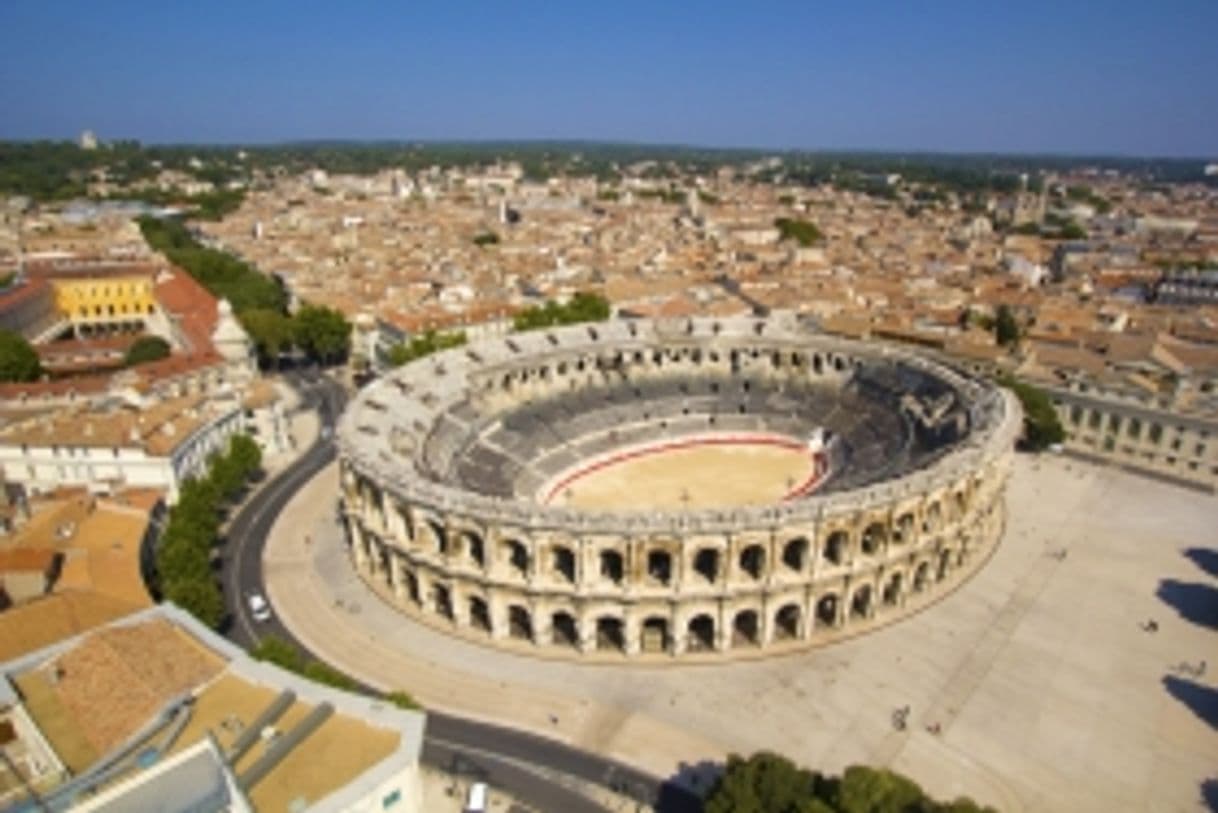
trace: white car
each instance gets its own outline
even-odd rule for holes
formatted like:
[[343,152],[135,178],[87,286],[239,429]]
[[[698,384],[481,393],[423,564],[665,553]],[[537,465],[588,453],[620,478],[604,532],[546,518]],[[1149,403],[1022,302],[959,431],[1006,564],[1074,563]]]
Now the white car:
[[270,620],[272,616],[270,606],[264,597],[259,594],[253,594],[248,598],[248,603],[251,614],[254,619],[259,622],[265,622]]

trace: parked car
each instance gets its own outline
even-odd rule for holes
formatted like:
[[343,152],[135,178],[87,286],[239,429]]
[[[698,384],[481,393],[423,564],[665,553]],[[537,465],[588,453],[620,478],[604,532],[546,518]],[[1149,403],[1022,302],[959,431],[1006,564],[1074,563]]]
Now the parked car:
[[262,595],[256,593],[249,596],[248,603],[252,617],[259,622],[265,622],[270,620],[272,616],[270,606],[266,600]]

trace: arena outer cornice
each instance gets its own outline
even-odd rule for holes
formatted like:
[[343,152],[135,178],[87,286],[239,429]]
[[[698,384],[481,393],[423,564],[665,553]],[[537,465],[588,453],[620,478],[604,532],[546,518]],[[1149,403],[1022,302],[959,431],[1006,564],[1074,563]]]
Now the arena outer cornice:
[[[804,330],[791,323],[740,317],[731,319],[633,320],[571,326],[507,336],[441,352],[403,367],[360,393],[340,421],[337,436],[340,458],[361,476],[372,480],[398,498],[446,514],[456,513],[480,523],[508,525],[532,531],[566,531],[573,534],[678,535],[734,532],[743,527],[765,528],[798,523],[815,523],[840,514],[864,510],[950,485],[1011,449],[1021,429],[1022,413],[1013,394],[903,348],[852,340]],[[417,419],[438,419],[441,413],[467,396],[469,379],[491,377],[561,362],[580,355],[678,349],[691,347],[750,348],[759,345],[854,359],[898,360],[930,372],[955,388],[967,404],[971,424],[968,436],[957,446],[925,467],[876,484],[770,506],[713,510],[625,512],[580,510],[484,495],[446,483],[435,482],[410,470],[410,462],[393,449],[390,437],[395,409],[403,398],[411,399]]]

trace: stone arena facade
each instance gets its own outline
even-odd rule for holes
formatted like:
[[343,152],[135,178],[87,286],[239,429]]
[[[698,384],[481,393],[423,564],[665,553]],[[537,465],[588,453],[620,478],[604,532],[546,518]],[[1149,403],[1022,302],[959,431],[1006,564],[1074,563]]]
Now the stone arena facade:
[[[399,369],[360,392],[339,424],[341,502],[351,556],[360,575],[405,614],[483,641],[539,654],[648,658],[719,658],[815,645],[902,617],[943,595],[987,560],[1004,527],[1004,488],[1022,417],[1011,394],[906,350],[833,338],[779,320],[741,320],[615,321],[518,334],[448,350]],[[562,469],[631,442],[718,432],[763,431],[798,438],[825,429],[829,475],[814,492],[764,506],[666,511],[578,510],[537,500],[538,489]]]

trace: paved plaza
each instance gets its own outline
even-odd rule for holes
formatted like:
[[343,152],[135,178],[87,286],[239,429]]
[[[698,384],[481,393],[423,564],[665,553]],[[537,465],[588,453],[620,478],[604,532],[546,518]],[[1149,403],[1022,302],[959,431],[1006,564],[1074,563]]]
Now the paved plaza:
[[[283,621],[309,646],[345,670],[377,686],[406,689],[432,707],[545,732],[549,735],[668,776],[731,751],[778,750],[813,768],[835,772],[856,761],[887,765],[911,775],[938,797],[966,794],[1006,811],[1194,810],[1202,808],[1201,784],[1218,778],[1218,498],[1066,458],[1019,456],[1008,492],[1008,530],[995,555],[976,577],[912,618],[821,649],[734,663],[633,666],[544,659],[482,647],[411,620],[388,605],[357,578],[346,557],[336,516],[337,470],[332,465],[301,491],[279,518],[268,543],[266,569],[270,599]],[[892,712],[909,706],[907,728],[896,731]],[[1197,669],[1209,654],[1215,665]]]

